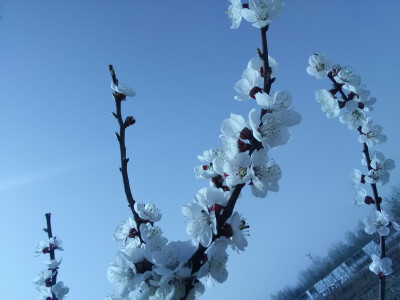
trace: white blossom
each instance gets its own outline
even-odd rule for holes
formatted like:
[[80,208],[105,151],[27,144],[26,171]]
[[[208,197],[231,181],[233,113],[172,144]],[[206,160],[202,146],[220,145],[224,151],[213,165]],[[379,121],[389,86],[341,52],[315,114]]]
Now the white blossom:
[[261,92],[261,88],[259,88],[263,83],[263,81],[258,70],[250,69],[252,68],[248,68],[244,70],[242,75],[242,79],[241,79],[235,83],[234,88],[239,95],[235,96],[234,99],[242,101],[246,101],[250,99],[250,92],[254,88],[258,87],[258,88]]
[[324,77],[329,71],[332,67],[332,65],[328,58],[326,53],[323,52],[319,54],[314,54],[309,57],[309,65],[306,70],[309,75],[314,76],[318,79],[320,79]]
[[263,198],[267,196],[268,190],[276,192],[280,189],[278,183],[281,177],[281,170],[279,166],[272,160],[268,160],[268,156],[265,149],[260,149],[253,152],[251,157],[252,161],[251,174],[251,185],[250,183],[251,190],[254,196]]
[[357,128],[366,124],[368,120],[363,110],[361,110],[358,106],[358,102],[354,100],[351,100],[346,102],[345,107],[347,111],[347,112],[343,113],[339,118],[339,120],[342,124],[346,124],[349,129],[353,129],[354,130],[359,129]]
[[378,256],[374,254],[371,257],[373,261],[373,262],[370,266],[369,264],[369,269],[377,275],[378,275],[381,273],[384,275],[388,275],[392,273],[393,271],[391,267],[392,263],[392,261],[390,258],[386,257],[382,258],[382,259]]
[[136,202],[134,206],[135,211],[136,211],[141,219],[150,221],[151,222],[156,222],[160,220],[162,216],[162,215],[159,209],[152,203],[140,203]]
[[211,243],[213,234],[217,234],[216,223],[216,217],[214,211],[210,211],[204,206],[197,203],[191,203],[183,206],[182,208],[182,212],[189,220],[187,225],[186,232],[196,243],[200,243],[202,246],[207,247]]
[[365,228],[365,232],[369,234],[372,234],[376,232],[381,236],[385,236],[389,234],[389,228],[387,227],[389,224],[390,216],[383,210],[381,211],[374,211],[374,213],[373,214],[369,216],[364,218]]
[[118,93],[123,94],[128,97],[134,97],[136,94],[136,92],[126,84],[122,82],[119,82],[118,85],[115,85],[112,81],[111,83],[111,89]]
[[381,133],[383,129],[382,126],[376,125],[372,125],[372,119],[369,119],[367,123],[363,125],[361,130],[363,134],[359,134],[359,142],[362,143],[366,143],[368,147],[372,147],[378,144],[386,142],[387,138],[386,135],[385,135]]
[[315,97],[317,102],[321,104],[321,108],[323,112],[325,112],[328,118],[333,118],[338,117],[340,113],[340,109],[338,103],[338,102],[329,91],[323,89],[315,91]]
[[250,14],[245,16],[246,20],[252,23],[256,28],[262,28],[266,26],[273,21],[277,19],[280,15],[283,9],[283,4],[281,0],[249,0],[249,6]]

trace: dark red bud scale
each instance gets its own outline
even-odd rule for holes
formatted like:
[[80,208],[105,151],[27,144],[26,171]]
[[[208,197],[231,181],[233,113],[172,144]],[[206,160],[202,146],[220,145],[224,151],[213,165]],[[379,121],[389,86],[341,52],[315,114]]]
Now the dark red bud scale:
[[208,166],[207,165],[203,165],[202,168],[205,172],[208,168]]
[[214,211],[216,215],[220,215],[218,214],[226,207],[218,204],[213,204],[215,205],[210,206],[208,209],[209,212]]
[[381,272],[379,272],[378,275],[379,278],[382,279],[384,278],[384,274]]
[[264,71],[263,67],[260,67],[260,73],[261,77],[264,77]]
[[249,150],[250,146],[250,145],[246,143],[239,139],[237,142],[238,148],[240,153],[245,152],[248,150]]
[[341,109],[345,107],[345,102],[341,101],[338,101],[339,108]]
[[114,99],[117,101],[120,100],[118,101],[122,101],[126,100],[126,95],[124,94],[119,93],[115,91],[113,94]]
[[138,232],[135,228],[131,228],[131,229],[128,236],[130,238],[136,238],[134,237],[138,236]]
[[252,138],[252,132],[249,128],[245,127],[240,133],[240,138],[243,139],[247,140],[251,138]]
[[358,99],[358,95],[353,92],[351,92],[347,95],[348,99],[349,100],[353,100],[355,97],[356,95]]
[[249,4],[242,4],[242,8],[247,9],[245,8],[249,9]]
[[366,180],[365,182],[365,175],[361,175],[361,179],[360,182],[364,184],[365,184]]
[[250,90],[249,95],[251,98],[255,99],[255,95],[260,92],[261,94],[262,90],[261,88],[256,86],[257,87],[254,87]]

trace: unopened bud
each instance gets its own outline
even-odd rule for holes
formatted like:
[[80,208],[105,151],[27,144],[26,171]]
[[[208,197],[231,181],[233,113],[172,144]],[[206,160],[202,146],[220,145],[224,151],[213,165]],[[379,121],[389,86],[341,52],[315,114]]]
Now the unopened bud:
[[375,202],[371,196],[366,196],[364,200],[364,203],[368,205],[373,204],[371,203],[375,203]]
[[136,121],[134,117],[133,116],[129,116],[127,117],[126,118],[124,124],[125,127],[128,127],[136,123]]

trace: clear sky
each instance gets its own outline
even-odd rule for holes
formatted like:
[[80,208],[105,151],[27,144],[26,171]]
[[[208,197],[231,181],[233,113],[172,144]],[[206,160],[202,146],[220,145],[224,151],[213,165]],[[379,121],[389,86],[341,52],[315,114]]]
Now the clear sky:
[[[114,108],[107,65],[113,63],[118,78],[136,89],[137,96],[123,104],[123,113],[135,116],[137,123],[128,130],[127,143],[130,176],[134,198],[140,202],[154,202],[163,212],[161,226],[168,240],[186,240],[185,219],[181,213],[181,206],[192,201],[197,190],[209,183],[195,179],[193,168],[198,163],[196,157],[206,149],[219,146],[220,123],[233,112],[246,116],[255,103],[235,101],[233,86],[260,44],[260,32],[245,22],[236,30],[231,30],[226,13],[229,1],[169,1],[19,0],[2,0],[0,4],[0,73],[1,91],[0,114],[0,208],[1,278],[0,299],[34,299],[37,293],[32,280],[44,267],[45,257],[33,257],[38,240],[44,239],[45,213],[52,212],[53,232],[63,240],[65,251],[55,255],[63,258],[58,279],[70,286],[70,299],[102,299],[113,290],[106,277],[106,270],[121,245],[111,239],[116,226],[129,215],[119,171],[119,148],[113,132],[119,129],[111,114]],[[327,79],[318,81],[306,74],[308,56],[315,52],[326,51],[334,63],[353,66],[378,101],[372,114],[376,124],[383,126],[389,142],[377,148],[400,164],[399,120],[400,102],[398,98],[400,59],[400,36],[399,1],[352,1],[288,0],[280,18],[271,25],[268,37],[270,53],[279,63],[279,72],[272,90],[286,89],[293,95],[293,108],[302,114],[303,122],[294,128],[291,143],[270,152],[283,171],[279,193],[270,193],[266,199],[254,198],[247,189],[239,200],[237,209],[252,227],[247,250],[240,254],[230,252],[227,282],[206,292],[204,299],[266,299],[286,284],[295,284],[298,271],[310,263],[304,254],[324,255],[329,245],[345,236],[369,210],[352,206],[353,191],[347,178],[353,168],[361,168],[362,147],[355,134],[335,120],[328,120],[314,99],[314,90],[331,87]],[[389,194],[390,186],[400,182],[398,168],[392,172],[391,183],[379,189],[382,195]]]

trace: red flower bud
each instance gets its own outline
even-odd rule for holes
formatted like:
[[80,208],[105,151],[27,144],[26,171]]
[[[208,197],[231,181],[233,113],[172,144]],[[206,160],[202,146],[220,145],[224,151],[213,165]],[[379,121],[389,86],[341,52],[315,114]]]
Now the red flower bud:
[[124,124],[125,127],[128,127],[136,123],[136,121],[134,117],[133,116],[129,116],[127,117],[126,118]]
[[375,202],[371,196],[366,196],[364,200],[364,204],[365,202],[368,206],[369,205],[373,203],[375,203]]

